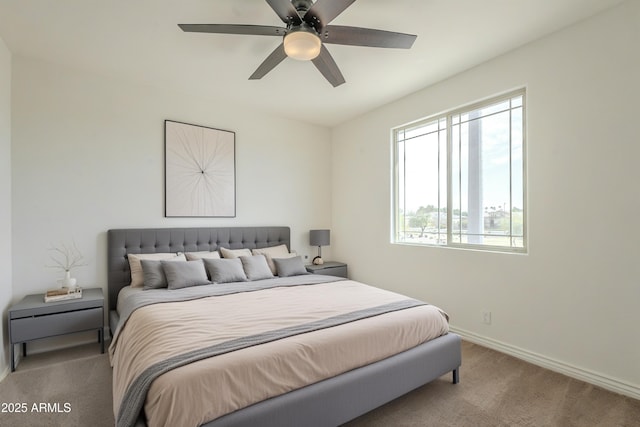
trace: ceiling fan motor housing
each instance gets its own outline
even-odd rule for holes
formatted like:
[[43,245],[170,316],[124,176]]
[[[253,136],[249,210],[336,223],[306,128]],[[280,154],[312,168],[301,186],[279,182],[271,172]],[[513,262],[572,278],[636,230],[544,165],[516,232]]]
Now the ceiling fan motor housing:
[[313,1],[309,0],[293,0],[292,3],[302,21],[307,24],[315,30],[319,34],[321,31],[321,24],[320,20],[317,15],[307,17],[306,14],[313,4]]
[[306,13],[313,4],[313,0],[293,0],[292,3],[295,8],[298,12],[305,12],[300,14],[301,17],[304,17],[304,13]]

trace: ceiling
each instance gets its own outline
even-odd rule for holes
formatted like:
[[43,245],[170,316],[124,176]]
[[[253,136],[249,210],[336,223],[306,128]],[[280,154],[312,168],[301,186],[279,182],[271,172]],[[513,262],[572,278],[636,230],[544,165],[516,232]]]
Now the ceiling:
[[333,88],[311,63],[286,59],[262,79],[250,81],[248,77],[281,42],[279,37],[185,33],[178,28],[179,23],[231,23],[281,26],[282,22],[264,0],[0,0],[0,35],[13,54],[66,65],[182,93],[195,94],[248,108],[266,110],[276,115],[330,127],[451,76],[524,44],[591,16],[622,2],[613,0],[358,0],[334,20],[331,24],[364,27],[416,34],[418,38],[410,50],[402,50],[333,45],[326,45],[346,78],[346,84]]

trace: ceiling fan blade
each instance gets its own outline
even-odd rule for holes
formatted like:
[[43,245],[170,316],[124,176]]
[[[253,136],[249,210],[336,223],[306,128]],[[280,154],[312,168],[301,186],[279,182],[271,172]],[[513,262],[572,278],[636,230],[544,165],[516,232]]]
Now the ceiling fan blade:
[[286,28],[271,26],[248,25],[240,24],[177,24],[181,29],[186,32],[215,33],[230,34],[253,35],[282,36],[286,33]]
[[319,29],[325,26],[334,19],[354,2],[356,0],[317,0],[307,12],[303,18],[305,22],[313,26],[317,29]]
[[293,5],[290,0],[266,0],[270,6],[281,19],[284,23],[289,24],[290,22],[295,25],[299,25],[302,21],[296,9]]
[[324,28],[321,38],[324,43],[347,45],[388,48],[398,48],[407,49],[411,48],[417,37],[416,35],[373,29],[356,27],[330,25]]
[[284,45],[282,42],[263,62],[249,78],[249,80],[255,80],[260,79],[274,68],[287,57],[287,56],[284,50]]
[[346,82],[343,76],[333,58],[328,51],[324,45],[322,45],[320,54],[316,58],[312,60],[313,63],[316,67],[331,84],[336,87]]

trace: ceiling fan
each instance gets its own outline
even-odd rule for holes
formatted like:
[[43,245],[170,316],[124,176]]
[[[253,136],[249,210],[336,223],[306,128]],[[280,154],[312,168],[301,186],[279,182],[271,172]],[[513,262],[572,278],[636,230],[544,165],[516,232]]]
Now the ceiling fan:
[[329,82],[336,87],[346,82],[333,58],[324,44],[335,44],[372,47],[409,49],[418,36],[408,34],[365,28],[334,25],[327,25],[356,0],[276,0],[275,0],[265,0],[286,25],[286,27],[235,24],[179,24],[180,28],[186,32],[279,36],[283,37],[283,41],[264,61],[248,79],[260,79],[274,68],[287,57],[302,60],[310,60]]

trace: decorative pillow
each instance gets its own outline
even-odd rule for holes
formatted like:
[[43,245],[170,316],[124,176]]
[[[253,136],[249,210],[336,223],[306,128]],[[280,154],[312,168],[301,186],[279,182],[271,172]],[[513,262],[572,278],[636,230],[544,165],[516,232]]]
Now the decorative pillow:
[[266,257],[263,255],[254,255],[252,256],[241,256],[240,258],[243,268],[248,280],[259,280],[266,279],[274,277],[267,263]]
[[129,263],[131,275],[131,280],[130,287],[142,287],[144,282],[143,270],[140,262],[142,259],[153,260],[165,260],[186,261],[184,254],[168,253],[150,253],[146,254],[128,254],[127,256]]
[[284,277],[309,274],[311,273],[308,273],[300,256],[294,256],[296,257],[284,258],[274,258],[273,260],[276,266],[277,272],[278,277]]
[[185,253],[186,258],[188,261],[192,261],[200,259],[219,259],[221,254],[217,251],[200,251],[198,252],[189,252]]
[[169,289],[177,289],[195,286],[210,284],[206,272],[205,267],[202,260],[198,260],[194,261],[175,262],[167,261],[160,261],[166,277],[167,284]]
[[257,255],[261,254],[265,256],[270,269],[273,275],[277,274],[276,273],[276,267],[272,260],[274,258],[284,258],[296,256],[296,254],[290,254],[285,244],[281,245],[256,249],[252,249],[252,254]]
[[241,256],[251,256],[251,252],[250,249],[236,249],[234,250],[222,247],[219,249],[223,258],[230,258],[228,259],[238,258]]
[[162,267],[161,261],[157,260],[152,260],[142,259],[140,261],[144,279],[143,290],[166,288],[167,284],[166,277]]
[[220,259],[203,259],[207,271],[213,283],[216,284],[232,282],[236,282],[247,281],[247,278],[243,269],[242,263],[239,258],[226,259],[222,258]]

